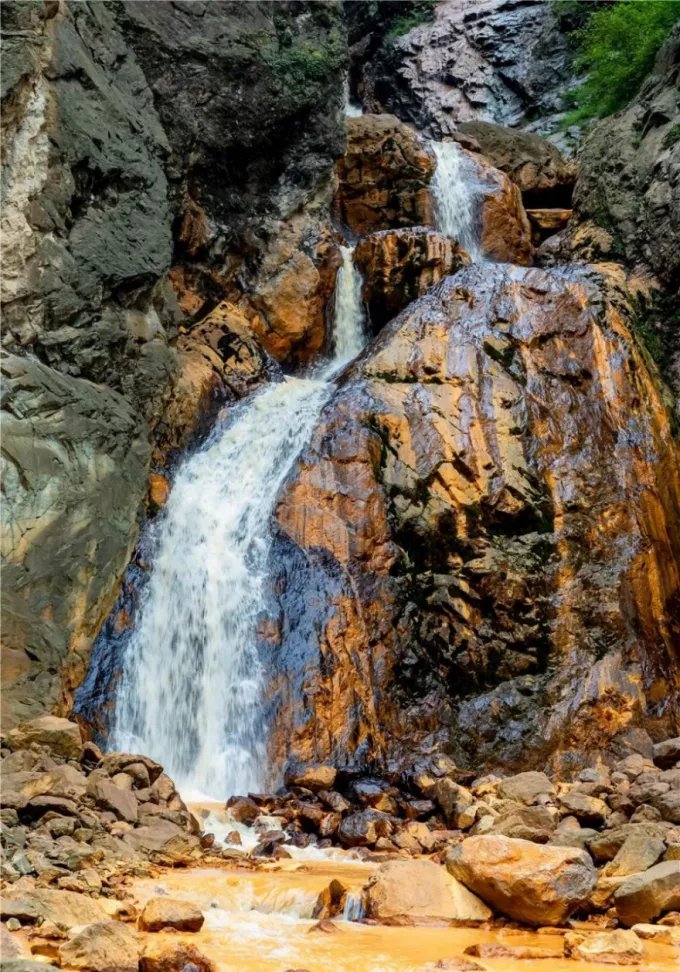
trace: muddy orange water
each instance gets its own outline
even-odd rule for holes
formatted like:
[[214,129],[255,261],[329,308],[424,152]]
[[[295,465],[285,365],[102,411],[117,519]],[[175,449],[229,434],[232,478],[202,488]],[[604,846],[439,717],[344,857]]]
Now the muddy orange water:
[[[284,972],[289,969],[304,969],[310,972],[413,972],[426,963],[463,955],[466,946],[483,942],[554,947],[560,939],[553,935],[504,929],[492,930],[421,927],[390,927],[335,920],[337,931],[331,934],[312,929],[315,923],[310,916],[318,894],[335,876],[351,889],[359,890],[368,880],[374,865],[357,862],[287,861],[253,872],[227,868],[213,869],[196,868],[165,873],[158,878],[137,880],[129,889],[139,906],[156,893],[165,893],[195,902],[207,917],[202,931],[195,935],[172,935],[173,940],[180,938],[193,941],[208,956],[214,960],[220,972]],[[593,972],[611,972],[612,966],[562,959],[522,960],[473,958],[487,972],[537,972],[573,972],[577,965]],[[679,972],[680,954],[674,947],[644,943],[646,956],[642,966],[646,972]]]

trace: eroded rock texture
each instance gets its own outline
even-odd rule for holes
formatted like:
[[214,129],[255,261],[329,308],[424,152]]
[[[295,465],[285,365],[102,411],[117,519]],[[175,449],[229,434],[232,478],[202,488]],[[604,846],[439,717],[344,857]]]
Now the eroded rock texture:
[[[448,0],[436,6],[433,19],[382,46],[363,68],[358,87],[367,108],[372,111],[390,111],[405,120],[415,122],[426,134],[436,138],[452,134],[458,122],[478,118],[513,126],[523,123],[532,115],[550,116],[559,110],[561,93],[568,75],[568,51],[550,3],[530,0],[481,0],[475,3]],[[551,127],[549,118],[544,117],[541,124]]]
[[173,278],[184,310],[198,319],[222,299],[241,302],[266,350],[282,361],[306,362],[322,347],[325,335],[324,306],[332,287],[338,260],[329,244],[329,204],[333,189],[333,163],[344,148],[342,73],[347,55],[340,7],[332,3],[218,3],[127,2],[122,24],[127,42],[143,68],[169,144],[167,171],[177,234]]
[[464,758],[507,767],[554,757],[566,771],[638,724],[662,734],[677,722],[679,459],[663,402],[626,327],[627,304],[603,274],[579,266],[553,272],[479,264],[456,273],[388,325],[333,397],[278,506],[282,641],[269,646],[281,675],[272,688],[272,709],[278,709],[277,755],[287,746],[302,759],[361,760],[368,752],[398,756],[434,729]]
[[[680,159],[680,27],[660,50],[654,70],[630,105],[618,113],[597,123],[580,151],[580,172],[574,195],[576,213],[580,223],[587,221],[604,230],[607,239],[602,242],[599,253],[625,261],[631,267],[641,263],[649,268],[666,284],[676,288],[680,280],[680,186],[676,177]],[[588,241],[588,224],[579,227],[578,244],[583,248]]]
[[[15,356],[6,365],[3,499],[9,567],[3,588],[8,688],[2,714],[11,722],[70,698],[70,690],[82,677],[91,640],[110,608],[138,533],[137,523],[147,495],[150,458],[161,465],[201,434],[219,406],[252,390],[263,376],[277,372],[254,336],[280,358],[307,360],[325,344],[325,304],[332,290],[338,255],[328,223],[335,161],[344,145],[341,70],[346,55],[339,8],[332,4],[260,3],[80,3],[25,2],[3,4],[3,239],[6,257],[2,281],[3,347]],[[228,320],[205,316],[230,296]],[[151,500],[161,498],[168,485],[154,480]],[[181,307],[168,283],[170,269]]]
[[347,120],[348,139],[347,150],[337,167],[339,185],[335,203],[338,218],[355,235],[391,228],[433,224],[432,201],[428,187],[436,166],[435,158],[430,148],[414,131],[391,115],[365,115]]
[[363,291],[373,330],[377,332],[413,300],[425,293],[441,280],[469,262],[469,257],[454,240],[425,227],[412,227],[407,229],[388,230],[368,235],[360,240],[355,251],[354,260],[364,280]]

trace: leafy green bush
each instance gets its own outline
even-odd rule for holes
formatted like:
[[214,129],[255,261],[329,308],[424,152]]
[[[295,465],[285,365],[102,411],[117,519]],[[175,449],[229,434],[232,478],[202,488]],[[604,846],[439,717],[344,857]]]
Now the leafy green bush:
[[385,41],[389,43],[395,40],[399,37],[407,33],[414,28],[432,19],[435,5],[435,0],[421,0],[410,13],[397,17],[390,26],[385,35]]
[[620,0],[605,6],[592,4],[593,10],[584,25],[574,32],[577,50],[575,66],[586,74],[585,80],[571,95],[575,109],[568,118],[569,122],[609,115],[626,105],[636,93],[653,66],[656,54],[675,22],[680,21],[680,2],[676,0]]

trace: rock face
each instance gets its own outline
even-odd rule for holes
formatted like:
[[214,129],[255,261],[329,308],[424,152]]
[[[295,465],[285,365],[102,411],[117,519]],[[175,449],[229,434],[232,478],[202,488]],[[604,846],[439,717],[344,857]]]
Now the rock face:
[[522,265],[532,264],[533,249],[531,229],[518,187],[500,170],[490,165],[482,156],[463,150],[463,163],[468,184],[475,186],[476,206],[478,213],[480,248],[482,255],[492,260]]
[[559,30],[551,3],[526,0],[482,0],[475,4],[449,0],[436,6],[433,20],[415,28],[382,48],[364,68],[358,85],[368,111],[393,111],[398,117],[416,124],[431,137],[440,138],[453,133],[458,123],[477,118],[514,126],[524,122],[529,114],[550,115],[559,109],[561,92],[568,78],[567,42]]
[[567,253],[582,259],[619,259],[645,280],[651,275],[659,290],[642,287],[638,325],[664,375],[680,401],[680,330],[677,323],[677,293],[680,274],[680,221],[676,172],[680,163],[680,26],[674,31],[659,52],[654,70],[630,104],[618,113],[596,123],[579,151],[580,173],[574,191],[574,218],[566,232]]
[[[564,767],[584,765],[588,756],[640,724],[669,737],[677,720],[677,640],[678,460],[665,406],[626,327],[627,303],[606,273],[576,267],[554,272],[478,264],[462,270],[412,305],[382,331],[372,348],[349,373],[328,406],[279,503],[278,588],[283,615],[281,643],[269,661],[282,673],[272,694],[273,754],[287,750],[304,760],[361,761],[366,752],[401,754],[433,730],[476,761],[506,767],[553,757]],[[307,590],[318,592],[301,616],[300,605]]]
[[572,192],[578,169],[574,162],[566,160],[557,147],[551,142],[535,133],[507,128],[484,121],[471,121],[459,125],[457,130],[475,139],[481,153],[490,164],[505,173],[520,190],[525,207],[539,207],[564,208],[570,205]]
[[[325,304],[332,290],[338,254],[329,226],[334,164],[345,143],[341,73],[346,56],[340,9],[332,5],[280,3],[274,18],[269,4],[9,3],[3,7],[3,236],[7,250],[2,287],[3,347],[15,356],[5,362],[4,483],[5,554],[3,676],[7,694],[2,716],[7,725],[58,705],[66,712],[85,670],[92,639],[110,609],[137,537],[138,520],[147,492],[150,458],[161,465],[202,433],[219,405],[254,388],[267,360],[252,335],[283,360],[307,361],[325,342]],[[225,330],[205,314],[226,298],[241,308]],[[186,314],[202,324],[177,340],[178,328]],[[170,268],[181,308],[167,282]]]
[[445,869],[431,861],[395,861],[382,865],[368,886],[366,893],[367,915],[384,923],[405,924],[425,919],[483,921],[491,917],[491,911],[474,895],[448,874]]
[[[583,145],[579,154],[580,170],[574,193],[574,203],[578,223],[594,224],[606,233],[607,239],[603,246],[608,258],[624,259],[631,267],[642,262],[672,289],[680,271],[680,232],[677,191],[672,174],[680,163],[680,96],[678,92],[678,78],[680,70],[680,27],[674,33],[661,50],[654,70],[630,105],[618,113],[597,123]],[[588,236],[588,224],[579,228],[577,242],[585,243]]]
[[3,495],[3,645],[2,649],[3,725],[8,726],[57,706],[67,710],[71,690],[83,679],[92,640],[114,602],[118,585],[137,536],[136,514],[146,492],[150,449],[147,424],[119,392],[80,378],[72,378],[34,360],[11,356],[2,365],[4,381],[2,453],[4,462]]
[[595,884],[596,873],[590,858],[585,851],[568,848],[541,847],[531,842],[495,836],[469,837],[452,850],[447,859],[447,867],[454,876],[500,913],[532,925],[557,924],[563,923],[579,905],[585,902]]
[[468,256],[455,241],[425,227],[412,227],[408,229],[388,230],[371,234],[359,240],[353,258],[363,278],[363,297],[367,306],[372,327],[376,333],[411,302],[428,291],[444,277],[453,273],[469,262]]
[[338,184],[335,206],[338,217],[353,233],[358,235],[390,228],[432,224],[432,204],[428,186],[435,168],[435,158],[425,142],[409,128],[392,115],[365,115],[347,120],[348,141],[346,153],[337,166]]

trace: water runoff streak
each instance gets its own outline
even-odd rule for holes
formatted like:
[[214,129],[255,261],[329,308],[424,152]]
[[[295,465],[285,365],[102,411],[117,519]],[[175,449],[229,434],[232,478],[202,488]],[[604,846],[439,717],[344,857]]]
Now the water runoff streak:
[[361,281],[352,261],[352,249],[345,247],[337,280],[334,307],[334,351],[331,361],[313,378],[291,378],[272,384],[234,410],[215,429],[206,444],[179,467],[164,513],[154,527],[152,569],[136,625],[124,658],[111,743],[115,749],[148,753],[162,764],[184,793],[205,794],[217,798],[264,789],[266,781],[266,730],[262,720],[261,700],[265,677],[256,649],[257,622],[265,602],[268,560],[272,540],[271,519],[279,490],[309,437],[320,412],[332,390],[332,377],[361,350],[364,339]]
[[431,183],[437,227],[439,231],[457,240],[468,253],[473,261],[480,259],[479,230],[477,225],[476,200],[477,190],[474,182],[466,171],[465,159],[459,146],[453,141],[438,142],[434,141],[430,143],[438,163]]

